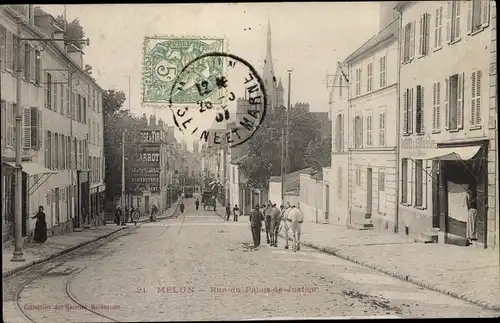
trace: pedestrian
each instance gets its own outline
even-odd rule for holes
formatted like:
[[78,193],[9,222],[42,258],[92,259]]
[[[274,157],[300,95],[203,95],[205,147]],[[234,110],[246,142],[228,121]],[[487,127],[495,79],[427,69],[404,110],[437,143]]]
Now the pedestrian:
[[468,211],[467,232],[467,238],[470,242],[473,240],[477,240],[476,231],[476,220],[478,212],[477,209],[477,194],[475,188],[469,186],[467,190],[466,201],[466,206]]
[[265,222],[265,228],[266,232],[267,244],[270,244],[271,242],[270,238],[271,234],[271,220],[272,206],[272,202],[270,201],[268,201],[268,203],[265,209],[264,208]]
[[195,203],[196,207],[196,211],[197,210],[199,209],[199,205],[200,203],[198,199],[197,198]]
[[228,203],[226,206],[226,219],[224,220],[229,221],[230,216],[231,212],[230,204]]
[[158,209],[156,205],[153,205],[150,219],[151,222],[156,222],[156,220]]
[[183,213],[185,208],[184,204],[182,201],[180,204],[180,209],[181,213]]
[[135,213],[134,215],[135,209],[133,205],[132,205],[130,209],[130,221],[131,223],[134,222],[134,217]]
[[119,205],[116,209],[115,214],[115,223],[118,225],[120,225],[122,216],[122,212],[123,213],[120,206]]
[[125,209],[125,221],[123,222],[128,222],[130,213],[129,210],[128,206],[126,206]]
[[33,238],[35,242],[42,243],[46,241],[47,239],[47,226],[45,218],[45,213],[42,211],[44,210],[43,206],[39,206],[39,210],[37,214],[31,218],[33,219],[37,219],[35,226],[34,234]]
[[236,203],[233,209],[233,221],[237,222],[238,221],[239,209],[237,204]]
[[251,224],[251,228],[254,245],[255,248],[258,248],[260,245],[262,222],[264,220],[264,216],[260,210],[258,205],[256,205],[254,210],[251,213],[249,219]]

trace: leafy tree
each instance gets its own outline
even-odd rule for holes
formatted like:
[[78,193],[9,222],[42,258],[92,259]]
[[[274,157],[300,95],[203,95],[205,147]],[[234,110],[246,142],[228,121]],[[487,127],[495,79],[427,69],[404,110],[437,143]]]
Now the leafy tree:
[[[281,151],[282,147],[281,130],[286,134],[286,110],[283,108],[279,108],[268,114],[260,127],[249,141],[249,150],[248,157],[243,163],[243,171],[249,179],[248,184],[255,187],[263,186],[267,188],[268,180],[271,176],[277,176],[281,174]],[[307,167],[305,148],[309,142],[320,139],[320,125],[318,120],[311,114],[307,111],[302,109],[291,109],[289,115],[289,149],[290,157],[288,161],[290,169],[290,173]]]
[[58,27],[64,30],[65,25],[66,29],[67,38],[72,41],[68,41],[73,44],[80,49],[84,49],[87,44],[86,42],[78,41],[85,39],[85,33],[83,28],[80,23],[78,18],[76,18],[70,22],[64,19],[64,16],[60,15],[56,17],[56,22]]
[[325,139],[327,138],[323,138],[319,140],[314,140],[310,142],[307,147],[305,157],[307,165],[313,167],[317,171],[321,171],[323,167],[327,167],[330,166],[331,160],[331,138]]

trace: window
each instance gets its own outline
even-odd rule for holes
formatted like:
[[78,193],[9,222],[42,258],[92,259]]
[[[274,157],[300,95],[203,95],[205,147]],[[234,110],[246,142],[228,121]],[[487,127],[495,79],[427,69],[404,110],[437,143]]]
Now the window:
[[35,84],[40,85],[41,81],[41,55],[40,51],[36,50],[35,53]]
[[5,111],[6,119],[2,118],[2,131],[4,131],[3,123],[5,120],[6,124],[6,141],[5,143],[6,147],[14,147],[15,129],[14,109],[14,105],[11,103],[3,100],[1,101],[2,113],[2,117],[3,115],[3,111]]
[[416,128],[415,130],[417,134],[423,134],[424,132],[424,90],[423,86],[419,85],[418,85],[416,89],[416,95],[417,93],[416,100]]
[[448,1],[447,29],[447,42],[452,43],[460,40],[461,29],[460,23],[461,13],[461,9],[462,1]]
[[71,169],[73,168],[72,163],[72,156],[71,137],[67,136],[66,139],[66,167],[67,169]]
[[0,103],[1,113],[0,121],[1,123],[0,127],[1,135],[1,147],[5,147],[6,146],[7,128],[7,106],[5,101],[1,99]]
[[102,97],[101,93],[97,91],[97,111],[99,114],[102,104]]
[[77,94],[77,107],[76,120],[80,122],[81,121],[82,111],[82,102],[81,95],[79,94]]
[[61,160],[60,164],[60,168],[62,169],[66,169],[66,159],[65,161],[66,155],[66,136],[64,135],[60,135],[61,148],[60,155]]
[[100,146],[100,126],[98,122],[97,124],[97,128],[96,126],[97,130],[97,145]]
[[87,114],[87,101],[86,97],[83,97],[83,101],[82,118],[81,120],[84,124],[87,120],[86,116]]
[[381,88],[386,86],[386,81],[387,83],[386,76],[386,72],[387,68],[386,63],[386,56],[384,56],[380,58],[380,86]]
[[362,147],[363,139],[362,119],[360,116],[356,116],[354,120],[354,128],[355,132],[354,145],[355,148],[360,148]]
[[379,119],[379,144],[382,148],[383,147],[386,145],[386,113],[384,112],[380,112]]
[[339,201],[342,200],[342,167],[340,164],[337,169],[337,198]]
[[6,55],[5,62],[5,66],[6,70],[10,71],[14,71],[14,43],[13,34],[7,31],[6,30],[5,37],[6,37],[5,44]]
[[45,106],[49,109],[51,109],[52,105],[51,102],[52,97],[51,95],[52,91],[51,86],[52,88],[52,75],[49,73],[47,73],[46,76],[45,89],[46,93],[45,100]]
[[422,57],[428,54],[429,40],[429,24],[430,18],[429,14],[425,13],[419,17],[419,36],[418,53],[419,57]]
[[343,120],[343,116],[342,114],[338,114],[336,121],[336,135],[335,140],[336,138],[335,148],[336,146],[336,151],[339,152],[343,151],[343,145],[344,141],[343,136],[344,129]]
[[471,126],[481,126],[481,91],[482,87],[481,86],[482,72],[479,70],[472,73],[471,78],[471,85],[472,83],[471,92],[471,115],[470,122]]
[[425,170],[423,160],[415,160],[415,201],[414,206],[422,208],[426,207],[426,181]]
[[53,139],[54,143],[52,152],[53,164],[53,168],[55,169],[59,169],[59,135],[56,133],[53,134]]
[[26,81],[29,81],[30,77],[31,67],[31,48],[30,44],[26,43],[25,42],[24,51],[24,77]]
[[73,92],[72,95],[72,100],[71,107],[72,105],[71,118],[74,120],[76,120],[77,102],[77,96],[76,92]]
[[463,81],[464,77],[463,74],[455,74],[446,80],[445,106],[445,110],[446,128],[449,130],[457,130],[463,128]]
[[74,138],[73,141],[73,169],[77,169],[78,157],[78,142],[76,138]]
[[355,178],[356,186],[361,186],[361,168],[357,167],[355,170],[356,174],[355,172]]
[[64,109],[65,105],[64,94],[65,96],[64,85],[62,84],[60,84],[59,94],[60,96],[60,113],[64,115]]
[[372,147],[372,115],[368,115],[366,118],[367,127],[367,131],[366,136],[367,134],[366,141],[366,146],[370,147],[371,145]]
[[57,86],[57,82],[53,82],[51,86],[52,96],[52,109],[57,112],[58,110],[57,105],[58,107],[58,102],[57,91],[58,87]]
[[66,90],[66,115],[69,116],[70,116],[70,94],[69,87],[67,87]]
[[401,203],[408,203],[408,159],[404,158],[402,159],[401,176]]
[[443,6],[437,8],[435,14],[435,18],[434,39],[434,49],[436,49],[441,48],[442,44],[442,30],[443,10]]
[[235,169],[236,168],[232,167],[232,182],[235,183]]
[[360,95],[361,93],[361,69],[357,69],[356,72],[356,88],[355,93],[356,95]]
[[367,92],[368,92],[372,91],[373,73],[373,64],[371,63],[369,63],[367,69]]
[[441,114],[440,107],[440,82],[437,82],[433,84],[433,131],[439,131],[440,129],[440,118]]
[[489,11],[490,1],[478,0],[474,0],[472,1],[467,1],[468,8],[467,17],[467,34],[475,33],[482,30],[489,25]]
[[413,89],[406,89],[403,94],[403,133],[404,135],[408,135],[412,133],[413,129]]
[[403,60],[402,58],[403,63],[409,62],[414,57],[415,43],[415,22],[410,22],[405,25],[403,32],[403,51],[402,49]]
[[47,168],[52,169],[52,164],[53,166],[52,159],[52,135],[50,131],[47,131],[45,156],[46,166]]

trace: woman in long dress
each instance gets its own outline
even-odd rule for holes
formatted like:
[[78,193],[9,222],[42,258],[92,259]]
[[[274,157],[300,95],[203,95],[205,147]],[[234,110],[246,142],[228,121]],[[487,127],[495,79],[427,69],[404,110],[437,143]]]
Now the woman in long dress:
[[37,214],[31,218],[36,218],[37,219],[35,227],[34,236],[34,241],[37,242],[44,243],[47,239],[47,226],[45,218],[45,213],[42,211],[44,210],[43,206],[39,206],[39,210]]

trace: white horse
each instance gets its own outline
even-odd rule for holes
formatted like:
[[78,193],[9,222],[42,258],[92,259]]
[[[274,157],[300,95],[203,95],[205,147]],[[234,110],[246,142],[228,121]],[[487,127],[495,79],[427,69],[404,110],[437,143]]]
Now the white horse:
[[303,214],[300,209],[294,206],[292,206],[285,209],[282,214],[282,219],[284,223],[283,227],[285,232],[285,249],[289,249],[289,244],[288,235],[290,229],[293,235],[293,241],[292,250],[295,252],[300,249],[300,242],[301,228],[303,221]]

